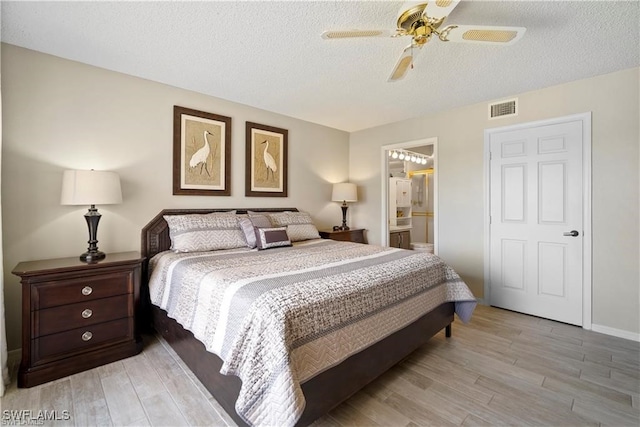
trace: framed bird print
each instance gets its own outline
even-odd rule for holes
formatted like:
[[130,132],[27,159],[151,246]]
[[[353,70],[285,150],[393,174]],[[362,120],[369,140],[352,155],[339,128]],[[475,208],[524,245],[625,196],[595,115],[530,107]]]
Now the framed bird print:
[[173,149],[173,195],[197,195],[230,196],[231,118],[215,114],[174,106]]
[[287,197],[287,180],[288,168],[287,163],[288,147],[288,130],[250,122],[246,122],[246,156],[245,197]]

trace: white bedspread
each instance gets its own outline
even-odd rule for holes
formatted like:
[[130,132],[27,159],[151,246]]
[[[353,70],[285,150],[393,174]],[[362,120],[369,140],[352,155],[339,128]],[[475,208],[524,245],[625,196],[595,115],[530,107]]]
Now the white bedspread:
[[464,322],[469,319],[476,303],[472,294],[456,273],[438,257],[422,252],[328,240],[312,240],[289,247],[260,251],[245,249],[195,253],[162,252],[151,260],[150,296],[153,303],[164,310],[223,360],[222,373],[239,376],[243,383],[235,410],[250,425],[293,426],[304,410],[304,399],[300,384],[357,352],[409,324],[444,302],[456,301],[456,313]]

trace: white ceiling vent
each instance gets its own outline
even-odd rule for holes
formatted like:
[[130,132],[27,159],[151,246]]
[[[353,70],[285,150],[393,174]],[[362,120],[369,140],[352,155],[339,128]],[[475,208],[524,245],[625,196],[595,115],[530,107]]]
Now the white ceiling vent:
[[517,98],[501,101],[489,104],[489,119],[494,119],[498,118],[516,116],[518,115]]

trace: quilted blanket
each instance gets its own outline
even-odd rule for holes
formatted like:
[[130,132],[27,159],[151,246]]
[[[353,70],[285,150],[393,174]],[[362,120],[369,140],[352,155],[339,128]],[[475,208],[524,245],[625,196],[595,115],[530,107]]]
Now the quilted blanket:
[[467,322],[476,304],[473,295],[457,274],[438,257],[427,253],[370,245],[319,239],[295,244],[291,247],[260,251],[245,249],[192,253],[163,252],[151,260],[150,296],[153,303],[164,310],[223,360],[222,374],[236,374],[243,382],[236,404],[236,412],[250,425],[293,426],[303,412],[305,403],[300,384],[409,324],[444,302],[454,300],[458,317]]

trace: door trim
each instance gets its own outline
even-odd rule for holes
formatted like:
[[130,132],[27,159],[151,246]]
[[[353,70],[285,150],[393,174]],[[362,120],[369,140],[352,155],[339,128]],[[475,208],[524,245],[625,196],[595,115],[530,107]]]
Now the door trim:
[[484,134],[484,193],[485,197],[484,212],[484,292],[483,304],[491,305],[490,286],[490,250],[491,238],[490,215],[490,136],[495,133],[519,130],[534,127],[577,121],[582,121],[583,149],[583,222],[584,226],[583,233],[583,293],[582,328],[592,330],[592,220],[591,216],[592,206],[592,187],[591,152],[592,148],[591,131],[591,112],[584,113],[543,120],[524,123],[502,127],[485,129]]
[[395,149],[408,149],[421,146],[429,145],[433,145],[433,166],[434,170],[433,177],[433,183],[434,239],[434,254],[438,254],[438,241],[439,237],[438,226],[438,163],[437,137],[431,137],[422,139],[390,144],[381,146],[381,187],[382,191],[381,204],[381,246],[388,246],[389,242],[389,233],[388,226],[389,222],[388,213],[389,180],[388,159],[387,151]]

